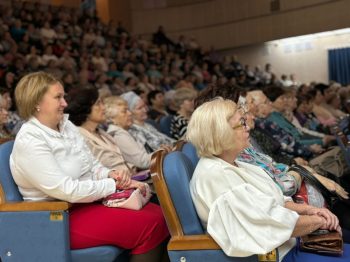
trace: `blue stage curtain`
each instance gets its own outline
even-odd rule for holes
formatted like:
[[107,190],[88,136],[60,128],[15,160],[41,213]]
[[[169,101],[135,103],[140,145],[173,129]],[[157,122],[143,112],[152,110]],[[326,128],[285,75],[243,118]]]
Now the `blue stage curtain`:
[[343,85],[347,85],[350,84],[350,48],[340,48],[338,49],[332,49],[328,50],[328,58],[329,76],[329,80],[333,80]]

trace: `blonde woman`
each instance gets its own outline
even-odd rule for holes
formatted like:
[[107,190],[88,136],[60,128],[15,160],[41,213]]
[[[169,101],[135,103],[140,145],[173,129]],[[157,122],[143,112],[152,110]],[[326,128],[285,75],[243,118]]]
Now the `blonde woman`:
[[42,72],[27,74],[18,83],[15,93],[16,100],[21,117],[26,120],[16,137],[12,153],[10,157],[10,166],[13,177],[25,201],[52,200],[57,199],[74,203],[69,212],[70,236],[71,249],[76,249],[92,247],[103,245],[112,245],[131,250],[131,261],[160,261],[163,249],[162,242],[168,238],[167,228],[160,207],[151,203],[147,204],[142,210],[135,212],[134,210],[106,207],[99,200],[115,192],[116,188],[126,189],[131,188],[143,188],[141,183],[131,180],[120,181],[120,172],[105,167],[94,157],[77,128],[68,119],[68,115],[64,114],[64,110],[67,106],[64,96],[64,89],[61,83],[52,75]]
[[[326,209],[313,207],[303,204],[294,204],[291,198],[283,196],[282,191],[260,167],[236,160],[240,152],[249,146],[249,129],[243,114],[232,101],[220,98],[203,104],[195,110],[188,125],[187,138],[196,148],[200,158],[190,182],[190,190],[196,210],[203,225],[228,256],[239,257],[245,257],[255,254],[265,254],[277,248],[279,253],[279,261],[317,261],[318,255],[296,252],[295,243],[295,237],[306,235],[318,229],[324,229],[341,231],[337,217]],[[330,258],[326,261],[346,261],[350,258],[349,248],[346,244],[343,258]]]

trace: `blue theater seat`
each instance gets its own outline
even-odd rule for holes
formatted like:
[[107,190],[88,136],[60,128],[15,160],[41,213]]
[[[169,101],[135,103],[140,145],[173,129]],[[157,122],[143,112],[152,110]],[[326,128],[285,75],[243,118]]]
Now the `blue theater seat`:
[[176,151],[167,154],[163,151],[156,151],[152,157],[152,164],[151,169],[153,182],[171,235],[170,241],[168,245],[168,251],[171,262],[186,261],[206,261],[255,262],[259,259],[256,255],[248,257],[227,257],[214,240],[206,233],[202,226],[198,217],[190,194],[189,183],[194,170],[193,164],[182,152]]
[[74,250],[70,250],[69,237],[69,221],[68,217],[70,204],[62,201],[32,202],[24,201],[12,177],[9,165],[9,157],[12,151],[13,145],[13,140],[0,145],[0,261],[4,262],[9,261],[18,261],[37,262],[41,261],[60,262],[66,261],[81,262],[117,262],[126,261],[126,256],[124,250],[113,246],[102,246],[90,248]]

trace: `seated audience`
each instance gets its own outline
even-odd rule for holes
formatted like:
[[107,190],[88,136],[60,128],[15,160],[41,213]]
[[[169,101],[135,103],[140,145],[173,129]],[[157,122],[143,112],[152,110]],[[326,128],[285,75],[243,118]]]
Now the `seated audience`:
[[333,94],[329,97],[327,102],[328,104],[328,109],[332,114],[334,116],[339,119],[340,118],[342,118],[346,116],[346,113],[341,110],[341,102],[339,94],[335,93],[336,94]]
[[[296,204],[289,198],[283,196],[282,192],[268,175],[259,167],[236,160],[239,153],[249,146],[249,127],[242,122],[243,115],[237,108],[234,102],[221,99],[217,99],[206,103],[196,109],[190,120],[186,137],[196,148],[200,158],[190,183],[191,194],[199,217],[203,225],[214,239],[228,256],[245,257],[255,254],[265,254],[278,247],[280,262],[285,258],[291,261],[303,261],[303,257],[311,256],[297,250],[295,237],[303,236],[318,229],[324,229],[341,231],[337,217],[328,210],[323,208],[317,208],[302,204]],[[347,261],[349,257],[349,245],[344,245],[345,252],[342,258],[329,258],[329,261]],[[318,255],[312,253],[316,261]],[[234,235],[243,237],[230,237]]]
[[297,101],[297,106],[294,112],[294,115],[300,124],[302,126],[309,129],[327,134],[329,134],[330,133],[329,128],[321,124],[319,120],[317,118],[312,111],[314,103],[314,97],[310,94],[308,93],[301,96],[298,96]]
[[148,116],[149,118],[155,120],[158,124],[161,117],[168,115],[168,113],[166,110],[163,91],[155,90],[150,92],[149,92],[147,96],[148,104],[150,108],[148,112]]
[[276,86],[271,86],[263,90],[264,93],[272,103],[273,110],[266,119],[270,121],[281,128],[286,132],[293,136],[295,140],[302,144],[307,146],[311,146],[311,150],[316,153],[319,153],[323,151],[322,147],[323,143],[322,139],[312,136],[305,134],[301,132],[289,121],[284,117],[283,113],[286,109],[285,104],[286,106],[287,100],[286,91],[280,87]]
[[286,92],[285,103],[285,108],[283,113],[284,117],[294,125],[300,132],[317,138],[317,137],[322,139],[323,145],[328,145],[330,142],[335,140],[334,136],[327,135],[324,133],[308,129],[308,128],[302,126],[301,124],[295,116],[294,113],[297,107],[297,99],[293,93],[289,92],[287,94]]
[[314,95],[314,101],[313,112],[321,123],[326,126],[330,126],[330,127],[335,125],[337,121],[337,118],[333,116],[331,112],[328,109],[326,105],[326,101],[325,96],[327,93],[328,86],[324,84],[317,84],[314,88],[315,92],[308,92],[313,95]]
[[187,128],[188,122],[194,109],[194,100],[197,94],[193,89],[183,87],[176,90],[174,96],[174,102],[177,108],[177,111],[171,122],[171,126],[170,133],[172,137],[177,140],[182,138],[186,132]]
[[69,114],[69,119],[78,127],[80,132],[84,137],[93,155],[107,168],[115,170],[125,171],[127,176],[132,176],[135,172],[133,165],[125,161],[116,141],[102,129],[98,127],[106,122],[104,102],[99,97],[97,89],[91,89],[77,88],[68,93],[68,99],[67,97],[68,106],[65,111]]
[[151,159],[151,153],[148,153],[142,144],[138,143],[130,134],[127,130],[133,125],[132,114],[128,108],[128,104],[125,100],[120,97],[115,96],[111,96],[104,99],[105,111],[108,125],[107,132],[115,141],[118,145],[120,149],[125,160],[140,169],[147,169],[150,167]]
[[8,113],[7,109],[2,106],[3,99],[1,95],[0,96],[0,141],[2,141],[4,139],[10,138],[11,136],[10,132],[7,129],[6,125],[8,117]]
[[131,91],[120,96],[128,102],[128,107],[132,114],[133,120],[133,125],[127,130],[134,138],[137,142],[143,145],[148,152],[153,152],[161,148],[168,149],[166,150],[170,151],[174,140],[159,132],[156,128],[149,124],[144,121],[147,119],[147,107],[143,100],[137,95]]
[[[256,165],[264,169],[267,174],[275,181],[282,190],[283,194],[287,196],[292,196],[299,191],[303,179],[298,172],[290,171],[288,165],[276,162],[277,156],[281,155],[280,148],[276,146],[272,155],[271,155],[269,149],[266,153],[266,148],[269,148],[258,139],[250,138],[251,146],[240,153],[237,159],[241,161]],[[265,97],[262,91],[258,90],[248,92],[246,96],[246,106],[242,102],[242,96],[238,97],[239,93],[244,95],[245,91],[231,84],[218,85],[210,85],[207,90],[201,92],[195,101],[196,108],[206,101],[210,101],[216,97],[220,96],[226,99],[228,98],[234,102],[238,100],[239,106],[247,119],[247,120],[244,124],[249,125],[250,137],[255,128],[254,121],[252,121],[259,108],[266,110],[266,108],[261,102]],[[336,191],[344,198],[348,198],[347,193],[341,186],[326,178],[318,174],[310,168],[306,167],[323,185],[331,191]],[[318,192],[316,192],[318,199],[321,199],[320,203],[314,203],[323,207],[325,203],[322,195]],[[292,161],[301,165],[308,165],[308,163],[301,159],[296,158]],[[276,140],[272,139],[267,142],[275,144]],[[258,148],[255,148],[256,144]],[[258,103],[260,107],[257,106]]]
[[7,111],[8,116],[7,117],[7,121],[5,125],[8,132],[10,132],[12,136],[16,135],[20,128],[23,122],[19,116],[16,111],[12,111],[11,109],[13,106],[10,90],[4,88],[0,88],[0,96],[2,97],[1,101],[0,106]]
[[67,104],[64,98],[64,89],[58,80],[49,74],[39,72],[26,75],[18,83],[15,93],[16,100],[21,117],[27,121],[22,127],[17,135],[12,153],[10,157],[10,165],[13,176],[25,201],[52,200],[56,199],[74,203],[69,213],[70,235],[70,244],[72,249],[78,249],[106,245],[112,245],[131,250],[131,261],[160,261],[163,250],[162,243],[168,236],[168,231],[160,207],[151,203],[146,204],[144,208],[139,211],[117,208],[109,208],[97,201],[115,192],[116,188],[120,189],[137,188],[144,192],[145,184],[132,180],[122,172],[106,168],[94,158],[78,129],[68,120],[68,116],[63,113]]

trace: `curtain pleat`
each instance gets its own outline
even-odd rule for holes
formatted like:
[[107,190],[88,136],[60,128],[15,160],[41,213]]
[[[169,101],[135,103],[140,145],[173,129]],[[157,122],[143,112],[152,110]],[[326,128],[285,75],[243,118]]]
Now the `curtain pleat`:
[[340,48],[338,49],[332,49],[328,50],[328,60],[329,76],[329,80],[333,80],[343,85],[347,85],[350,84],[350,48]]

